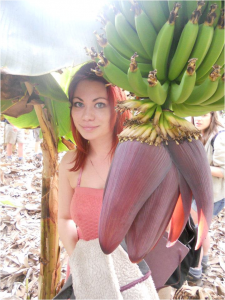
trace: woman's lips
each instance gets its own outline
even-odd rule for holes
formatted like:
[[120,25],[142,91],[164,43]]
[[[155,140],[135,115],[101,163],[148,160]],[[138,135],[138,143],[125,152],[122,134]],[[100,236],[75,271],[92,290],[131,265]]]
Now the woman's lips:
[[89,132],[92,131],[98,127],[99,126],[81,126],[84,130]]

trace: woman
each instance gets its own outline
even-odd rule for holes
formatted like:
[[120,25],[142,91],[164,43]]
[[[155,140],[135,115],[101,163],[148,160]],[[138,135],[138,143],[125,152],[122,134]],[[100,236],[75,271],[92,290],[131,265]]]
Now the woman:
[[[73,279],[73,287],[76,298],[109,299],[138,299],[145,299],[147,294],[148,299],[159,299],[150,276],[141,283],[135,282],[140,276],[140,271],[136,269],[138,276],[130,281],[126,281],[126,271],[123,275],[115,273],[119,270],[124,270],[123,262],[128,268],[128,273],[132,273],[133,268],[138,268],[137,265],[131,263],[123,249],[116,250],[114,255],[106,255],[102,253],[98,240],[98,223],[100,215],[104,189],[111,162],[118,142],[117,134],[122,131],[124,121],[128,114],[120,114],[115,112],[116,101],[125,99],[123,94],[119,88],[113,87],[102,77],[97,76],[89,69],[95,69],[96,64],[92,62],[81,67],[72,80],[69,89],[69,99],[71,103],[71,125],[74,138],[77,146],[76,150],[67,152],[61,162],[59,170],[59,210],[58,217],[59,235],[70,258],[70,266]],[[119,260],[121,255],[126,255],[125,261]],[[132,288],[123,288],[131,283]],[[146,290],[145,284],[150,288],[150,292]]]
[[[224,177],[225,173],[225,159],[224,155],[225,151],[225,130],[223,126],[220,122],[218,118],[217,112],[211,112],[202,116],[192,118],[192,122],[201,132],[201,139],[205,148],[212,175],[214,196],[214,205],[213,216],[217,216],[220,212],[225,206],[225,181]],[[202,272],[207,274],[208,262],[208,253],[210,246],[210,238],[208,234],[203,244],[203,256],[199,264],[198,268],[190,268],[188,277],[188,281],[196,284],[201,286],[202,284],[201,280]],[[197,224],[197,209],[195,201],[193,201],[192,206],[192,211],[191,213],[195,223]]]

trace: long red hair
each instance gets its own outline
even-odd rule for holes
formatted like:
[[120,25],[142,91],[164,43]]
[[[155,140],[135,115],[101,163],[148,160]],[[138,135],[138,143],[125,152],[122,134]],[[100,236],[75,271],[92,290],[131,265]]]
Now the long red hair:
[[[90,70],[95,68],[97,64],[92,61],[82,66],[75,74],[69,86],[68,95],[69,93],[69,100],[71,104],[71,111],[72,107],[73,96],[78,84],[82,80],[87,80],[101,82],[108,86],[106,86],[109,103],[111,111],[111,119],[110,123],[113,133],[113,137],[112,146],[109,155],[113,156],[118,143],[118,135],[123,129],[123,124],[125,119],[129,118],[129,112],[121,114],[116,112],[114,108],[115,108],[117,102],[125,100],[126,96],[124,92],[119,88],[111,85],[107,85],[108,83],[104,78],[96,75]],[[70,112],[71,128],[74,140],[76,144],[76,156],[74,162],[74,166],[69,171],[76,171],[83,167],[85,163],[89,150],[89,144],[88,140],[84,139],[76,128],[73,121],[72,117]]]

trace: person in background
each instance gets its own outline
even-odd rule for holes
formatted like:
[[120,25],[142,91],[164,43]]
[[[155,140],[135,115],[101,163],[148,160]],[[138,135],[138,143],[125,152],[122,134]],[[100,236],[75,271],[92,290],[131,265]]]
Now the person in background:
[[17,142],[18,144],[18,161],[19,163],[23,163],[24,161],[24,148],[23,150],[24,144],[24,130],[22,129],[20,129],[11,124],[6,120],[5,119],[6,124],[5,125],[5,143],[7,144],[6,149],[7,155],[6,157],[7,161],[12,161],[12,157],[13,147]]
[[[111,162],[118,143],[118,134],[122,131],[125,118],[129,116],[127,113],[121,114],[114,109],[117,101],[125,100],[125,96],[119,88],[112,86],[102,77],[96,76],[91,70],[96,68],[96,62],[91,62],[82,66],[73,77],[69,89],[69,100],[71,104],[71,127],[77,148],[66,153],[61,161],[59,169],[59,192],[58,223],[59,235],[69,256],[70,271],[72,275],[74,293],[76,298],[83,299],[122,299],[126,294],[126,299],[142,299],[155,300],[159,299],[149,270],[144,276],[137,265],[130,262],[127,254],[120,245],[113,254],[105,255],[101,250],[98,239],[98,225],[102,204],[104,189]],[[71,295],[67,295],[70,299],[74,299]],[[53,299],[63,299],[57,297]]]
[[[218,112],[210,112],[210,113],[200,116],[192,118],[192,122],[201,132],[201,140],[205,148],[208,160],[210,166],[213,184],[214,199],[211,200],[214,201],[214,205],[213,216],[216,217],[225,206],[225,162],[225,128],[221,123],[218,116]],[[209,269],[209,262],[208,264],[209,257],[208,253],[210,246],[210,238],[208,233],[205,240],[203,243],[202,250],[202,254],[198,268],[190,268],[187,280],[191,283],[201,286],[202,284],[202,272],[207,273]],[[197,209],[195,200],[193,200],[191,214],[196,225],[197,223]]]

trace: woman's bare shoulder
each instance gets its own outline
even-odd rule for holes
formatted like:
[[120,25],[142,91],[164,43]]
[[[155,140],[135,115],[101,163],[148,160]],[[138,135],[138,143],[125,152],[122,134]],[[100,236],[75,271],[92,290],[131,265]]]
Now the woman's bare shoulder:
[[60,169],[68,170],[72,168],[74,164],[74,161],[76,157],[76,149],[72,150],[71,150],[67,152],[66,153],[61,160],[60,165]]

